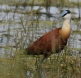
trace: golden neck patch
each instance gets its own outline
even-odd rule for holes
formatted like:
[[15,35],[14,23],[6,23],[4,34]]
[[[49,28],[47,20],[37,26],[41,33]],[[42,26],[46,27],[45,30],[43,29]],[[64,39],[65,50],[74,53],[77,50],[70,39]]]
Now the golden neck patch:
[[67,40],[69,38],[70,34],[70,23],[69,25],[70,21],[71,20],[65,20],[63,24],[63,26],[59,31],[59,32],[63,39]]

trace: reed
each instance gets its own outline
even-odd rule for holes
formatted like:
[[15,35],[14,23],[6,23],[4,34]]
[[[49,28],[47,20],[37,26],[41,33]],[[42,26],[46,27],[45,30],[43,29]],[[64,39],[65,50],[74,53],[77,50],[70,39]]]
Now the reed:
[[[75,25],[79,25],[79,29],[72,31],[72,33],[71,37],[68,41],[68,44],[65,49],[61,53],[57,54],[55,54],[51,55],[48,59],[45,60],[45,62],[41,63],[40,68],[39,65],[40,62],[39,62],[42,58],[44,56],[40,55],[41,56],[25,55],[23,54],[24,48],[30,45],[37,39],[41,36],[48,31],[53,29],[57,23],[61,24],[57,21],[50,21],[50,17],[49,17],[46,15],[47,20],[42,20],[40,19],[41,15],[40,10],[41,10],[41,6],[44,6],[47,11],[46,11],[48,15],[50,13],[49,8],[49,7],[53,5],[53,6],[57,6],[59,9],[60,10],[67,6],[68,8],[73,7],[74,7],[76,3],[76,5],[80,11],[80,9],[81,3],[69,2],[70,1],[68,0],[64,0],[59,3],[58,4],[59,0],[55,0],[58,1],[57,4],[54,4],[53,1],[50,5],[48,2],[48,0],[41,0],[41,3],[39,2],[40,0],[28,0],[28,5],[27,3],[20,0],[17,3],[16,0],[1,0],[3,1],[0,1],[1,6],[3,3],[4,5],[6,4],[10,6],[12,6],[12,5],[16,7],[13,11],[13,9],[8,9],[2,11],[6,13],[5,14],[5,15],[0,21],[0,27],[4,28],[2,29],[4,30],[0,32],[0,42],[2,38],[5,39],[6,39],[5,45],[1,44],[4,42],[0,43],[0,78],[80,78],[81,76],[81,59],[79,56],[79,54],[74,54],[74,56],[73,57],[73,52],[80,52],[81,50],[80,48],[75,48],[70,46],[71,41],[69,40],[74,40],[77,35],[81,35],[80,29],[80,25],[79,23],[80,19],[81,18],[73,19]],[[33,10],[33,8],[35,5],[39,5],[40,7],[39,9],[35,10]],[[31,6],[30,10],[28,9],[26,13],[25,11],[26,7],[28,7],[30,4]],[[11,12],[13,13],[11,18],[10,19],[8,14]],[[20,9],[19,6],[23,6],[22,7],[23,10]],[[0,10],[1,13],[2,10]],[[47,6],[48,4],[48,8]],[[78,19],[78,21],[76,20]],[[6,31],[5,29],[6,27]],[[4,41],[3,39],[2,41]],[[69,3],[69,6],[68,4]]]

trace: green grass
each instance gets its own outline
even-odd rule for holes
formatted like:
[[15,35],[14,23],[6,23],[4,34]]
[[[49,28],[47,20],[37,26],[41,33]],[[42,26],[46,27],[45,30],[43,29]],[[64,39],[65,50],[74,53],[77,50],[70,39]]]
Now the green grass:
[[[20,1],[14,0],[5,0],[7,1],[3,0],[0,0],[0,4],[4,4],[13,5],[23,5],[21,6],[26,5],[33,5],[34,4],[39,6],[40,5],[45,6],[45,0],[30,0],[27,2],[26,0],[24,3],[24,0],[18,0]],[[77,0],[77,4],[76,2],[69,2],[68,0],[64,0],[58,1],[55,0],[55,2],[52,2],[51,5],[56,6],[61,6],[70,7],[77,6],[78,4],[78,0]],[[79,2],[79,7],[80,5],[81,7],[81,2]],[[25,2],[26,2],[26,3],[25,4]],[[69,5],[68,6],[68,4],[69,4]]]
[[[5,49],[4,52],[5,53],[3,58],[0,57],[0,78],[38,78],[42,76],[45,76],[42,78],[80,78],[81,76],[81,59],[78,55],[74,56],[69,52],[76,51],[81,51],[81,49],[75,48],[70,48],[70,46],[66,46],[68,47],[62,52],[58,54],[54,54],[49,57],[49,58],[44,61],[46,62],[41,63],[40,67],[39,65],[41,60],[43,56],[42,55],[40,56],[24,55],[22,54],[24,45],[25,42],[24,37],[29,40],[30,43],[26,45],[32,44],[33,40],[35,34],[41,35],[39,34],[44,34],[44,32],[40,33],[41,32],[37,33],[37,31],[43,30],[47,28],[53,29],[52,28],[53,25],[54,27],[57,23],[58,22],[50,21],[44,20],[46,21],[39,20],[39,18],[35,18],[37,19],[31,21],[29,20],[23,20],[24,17],[22,17],[18,20],[22,20],[20,22],[16,22],[16,20],[4,20],[3,18],[1,22],[0,20],[0,25],[4,27],[8,24],[8,30],[6,32],[11,35],[16,37],[15,40],[15,46],[9,46],[8,43],[10,39],[11,38],[7,37],[8,39],[7,43],[3,46],[1,44],[0,49],[3,48]],[[0,0],[0,4],[2,4],[15,5],[16,7],[24,4],[23,0],[21,0],[18,2],[17,2],[14,0]],[[19,11],[14,12],[17,13],[27,15],[26,17],[31,17],[31,13],[33,16],[36,15],[35,10],[33,13],[33,11],[28,13]],[[69,6],[66,0],[65,3],[63,6],[72,7],[76,5],[77,6],[78,6],[77,3],[69,3]],[[42,5],[43,0],[42,1],[40,0],[35,0],[34,4],[35,3],[37,5]],[[72,34],[78,35],[76,34],[81,34],[81,32],[79,31],[73,31]],[[61,2],[59,6],[59,4],[50,4],[56,6],[58,5],[59,7],[63,5],[62,4]],[[5,10],[4,12],[8,13],[9,12],[13,12],[10,10]],[[17,24],[22,28],[15,28],[16,24]],[[29,5],[31,4],[32,6],[32,0],[29,0]],[[32,37],[29,37],[31,36],[27,33],[31,33],[32,31]],[[9,32],[14,31],[14,32],[12,33],[16,35],[13,35]],[[76,24],[78,24],[78,22],[75,18]],[[13,29],[10,29],[10,26],[13,26]],[[14,56],[11,56],[13,52]],[[5,35],[4,33],[2,36]],[[25,28],[28,27],[28,29]],[[9,51],[10,53],[10,54],[8,53]],[[41,1],[41,3],[39,2]],[[25,33],[25,37],[24,35]],[[1,34],[0,36],[1,38]],[[36,35],[35,37],[37,37]]]
[[29,71],[33,74],[33,77],[31,78],[40,78],[38,77],[42,74],[39,72],[44,72],[45,75],[46,73],[47,78],[54,78],[52,77],[57,78],[69,78],[67,77],[72,78],[76,78],[74,77],[79,78],[80,78],[81,74],[81,69],[80,62],[81,64],[81,59],[76,56],[77,57],[74,57],[67,54],[69,53],[61,53],[58,55],[53,55],[49,57],[51,58],[49,58],[44,62],[43,62],[40,67],[41,68],[37,67],[41,58],[42,58],[42,56],[38,57],[37,56],[33,57],[28,55],[26,56],[23,55],[19,53],[18,52],[14,58],[0,58],[0,77],[2,78],[6,78],[4,77],[9,78],[26,78],[26,74],[28,70]]

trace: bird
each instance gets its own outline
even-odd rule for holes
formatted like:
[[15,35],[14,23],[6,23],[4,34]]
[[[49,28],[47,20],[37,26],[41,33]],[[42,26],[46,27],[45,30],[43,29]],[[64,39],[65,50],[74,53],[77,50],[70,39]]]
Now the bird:
[[43,61],[47,58],[52,54],[56,53],[60,53],[65,47],[67,44],[68,38],[70,37],[71,29],[70,23],[71,21],[71,11],[69,10],[64,10],[61,14],[62,19],[63,17],[63,23],[62,27],[54,29],[46,33],[34,42],[29,46],[30,47],[25,48],[25,52],[24,50],[25,54],[30,55],[43,55],[44,56],[42,60]]

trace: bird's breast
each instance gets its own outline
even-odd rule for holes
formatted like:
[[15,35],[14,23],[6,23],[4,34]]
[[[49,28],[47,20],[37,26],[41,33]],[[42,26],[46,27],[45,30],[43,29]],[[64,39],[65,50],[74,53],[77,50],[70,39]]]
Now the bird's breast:
[[59,33],[62,37],[65,41],[66,40],[69,38],[70,34],[70,28],[64,30],[60,29]]

